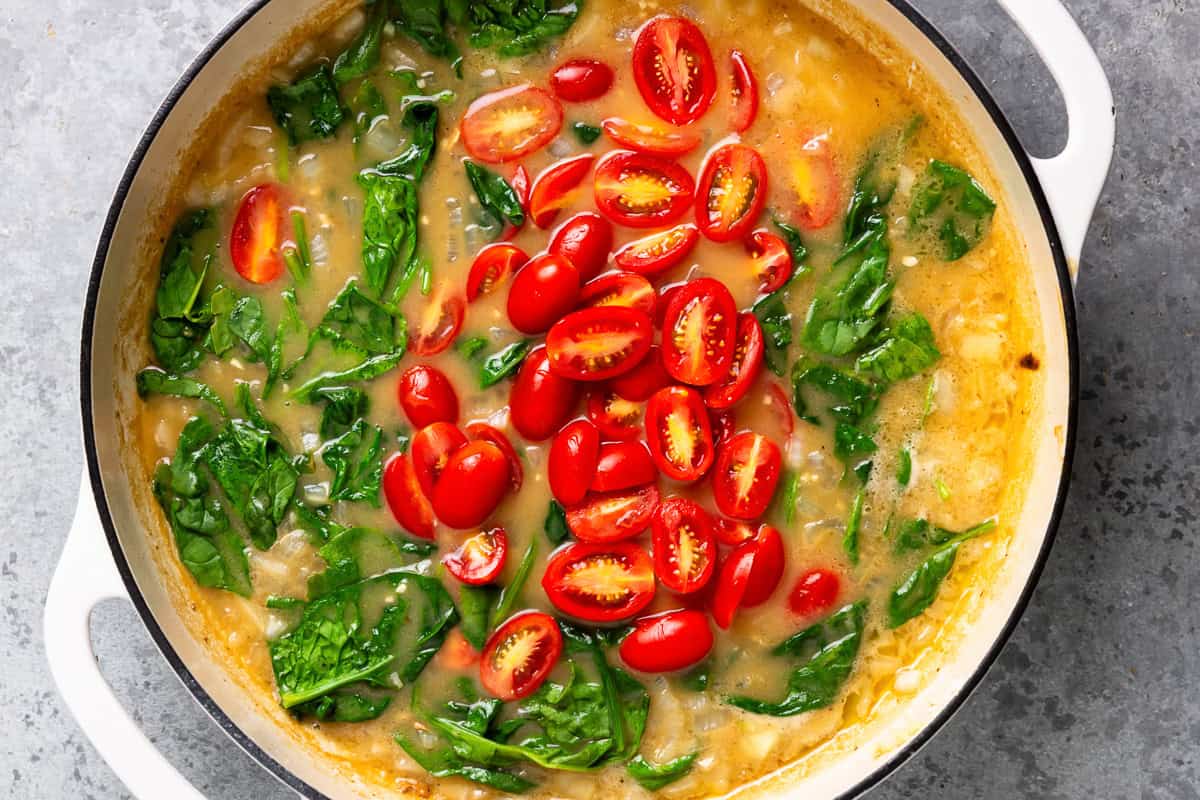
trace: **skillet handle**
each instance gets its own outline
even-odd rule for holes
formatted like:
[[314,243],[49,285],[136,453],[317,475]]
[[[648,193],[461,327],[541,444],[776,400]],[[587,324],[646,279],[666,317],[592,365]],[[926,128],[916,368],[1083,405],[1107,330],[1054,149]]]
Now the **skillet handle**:
[[1112,90],[1099,58],[1082,31],[1060,0],[999,0],[1000,4],[1024,33],[1047,66],[1062,92],[1068,118],[1068,142],[1061,154],[1049,159],[1033,159],[1034,168],[1044,189],[1061,237],[1073,280],[1077,277],[1079,261],[1087,231],[1110,168],[1115,149],[1115,111]]
[[120,704],[101,673],[90,641],[89,622],[91,610],[101,601],[112,598],[129,598],[109,552],[85,467],[76,514],[50,585],[43,616],[46,654],[52,676],[69,710],[93,745],[136,799],[143,800],[204,800],[203,796],[166,760]]

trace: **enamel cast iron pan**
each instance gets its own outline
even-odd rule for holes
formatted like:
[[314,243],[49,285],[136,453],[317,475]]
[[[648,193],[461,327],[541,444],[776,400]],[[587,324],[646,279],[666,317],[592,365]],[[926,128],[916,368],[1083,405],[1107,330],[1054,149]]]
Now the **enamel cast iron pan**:
[[[268,54],[298,20],[329,5],[329,0],[255,0],[196,59],[169,95],[139,143],[120,184],[103,229],[90,280],[82,331],[81,396],[86,459],[78,508],[45,605],[46,650],[54,678],[81,728],[138,800],[201,800],[201,796],[156,750],[116,700],[97,668],[88,633],[89,612],[101,599],[131,599],[162,654],[196,700],[239,745],[280,780],[307,798],[346,798],[366,795],[288,739],[189,633],[170,598],[148,544],[150,522],[134,499],[135,490],[121,421],[136,369],[120,359],[122,303],[138,281],[128,265],[141,263],[145,220],[156,218],[160,199],[169,195],[174,168],[202,118],[248,66]],[[856,797],[895,770],[940,728],[984,676],[1022,613],[1049,551],[1066,492],[1074,441],[1078,372],[1072,286],[1084,237],[1114,151],[1114,119],[1111,91],[1099,61],[1074,21],[1057,0],[999,0],[1045,60],[1063,92],[1069,119],[1069,140],[1063,153],[1049,160],[1030,159],[985,87],[946,40],[904,0],[852,0],[867,21],[895,39],[946,92],[977,137],[1026,247],[1043,335],[1044,400],[1031,422],[1036,428],[1031,483],[1013,539],[984,610],[932,680],[852,752],[799,779],[783,774],[766,778],[743,796],[818,799]]]

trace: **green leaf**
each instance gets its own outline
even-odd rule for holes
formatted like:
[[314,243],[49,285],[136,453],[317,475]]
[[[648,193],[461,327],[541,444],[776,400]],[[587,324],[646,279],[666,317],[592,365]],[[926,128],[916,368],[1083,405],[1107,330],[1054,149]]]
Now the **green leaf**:
[[335,348],[359,354],[364,357],[391,353],[403,342],[405,331],[404,319],[388,309],[359,290],[357,281],[351,281],[332,301],[314,334],[332,342]]
[[213,389],[206,384],[190,378],[169,374],[155,367],[147,367],[137,374],[136,385],[139,396],[144,398],[152,394],[157,394],[188,398],[202,399],[214,406],[223,417],[227,413],[223,402]]
[[810,271],[806,263],[808,255],[808,250],[803,241],[803,237],[798,228],[772,215],[772,224],[777,228],[788,247],[793,259],[793,274],[791,280],[808,273]]
[[832,270],[821,283],[809,308],[804,327],[802,339],[805,346],[816,353],[838,357],[857,351],[878,327],[891,297],[894,286],[887,277],[890,252],[885,229],[869,231],[851,245],[835,263]]
[[627,764],[627,772],[644,788],[651,791],[656,791],[686,776],[691,772],[695,761],[699,753],[694,752],[662,764],[656,764],[649,762],[641,755],[637,756]]
[[211,255],[196,264],[194,237],[211,226],[211,211],[205,207],[184,212],[176,223],[165,245],[161,259],[159,284],[156,294],[156,308],[159,317],[165,319],[192,319],[192,313],[211,262]]
[[388,0],[375,0],[368,3],[368,17],[361,32],[335,60],[332,72],[333,79],[339,85],[367,75],[380,61],[383,30],[388,18]]
[[498,599],[497,589],[492,586],[478,586],[464,585],[460,587],[459,610],[461,617],[460,630],[469,643],[478,651],[483,650],[490,632],[489,617]]
[[543,527],[545,534],[553,547],[563,543],[570,535],[569,528],[563,506],[555,500],[550,500]]
[[575,22],[583,6],[582,0],[483,0],[469,4],[470,19],[473,29],[470,40],[474,47],[495,49],[502,57],[526,56],[542,50],[551,40],[564,34]]
[[261,550],[267,550],[276,539],[277,531],[292,501],[298,481],[298,473],[289,456],[267,430],[249,419],[234,419],[205,447],[204,460],[241,518],[255,546]]
[[368,425],[364,419],[359,419],[348,431],[326,443],[322,450],[322,460],[334,474],[329,491],[329,500],[334,501],[366,502],[376,508],[381,507],[380,488],[383,470],[382,447],[383,432],[381,428]]
[[602,135],[602,128],[581,121],[577,121],[572,125],[571,130],[582,145],[591,145]]
[[456,346],[459,351],[468,361],[473,360],[487,347],[488,339],[482,336],[474,336],[460,341]]
[[464,164],[468,179],[482,208],[499,224],[507,222],[515,227],[519,227],[525,223],[525,213],[515,192],[509,183],[501,176],[467,159]]
[[835,402],[827,409],[835,421],[857,426],[875,411],[878,403],[877,391],[874,387],[829,365],[800,359],[793,367],[791,375],[793,392],[793,404],[798,417],[817,424],[818,419],[810,413],[805,394],[806,387],[819,390]]
[[342,106],[332,72],[327,64],[322,64],[286,86],[278,85],[272,86],[267,93],[267,102],[273,116],[280,127],[287,135],[290,144],[294,146],[306,141],[332,137],[346,117],[346,111]]
[[390,704],[393,697],[386,695],[373,697],[362,693],[337,690],[318,699],[296,706],[292,709],[295,713],[324,721],[355,723],[378,719]]
[[358,147],[377,122],[388,115],[388,109],[385,99],[373,82],[365,80],[360,85],[351,101],[351,110],[354,116],[354,134],[353,141],[356,147],[356,156]]
[[858,427],[842,422],[838,422],[834,434],[834,449],[836,457],[852,468],[857,468],[863,457],[872,454],[877,451],[877,446],[872,437]]
[[401,347],[394,352],[373,356],[354,366],[343,370],[321,373],[291,392],[291,397],[298,402],[310,402],[318,391],[348,383],[356,383],[370,381],[384,374],[397,366],[405,354],[405,348]]
[[535,783],[503,770],[467,764],[452,750],[446,748],[434,751],[423,749],[402,734],[396,734],[395,739],[398,745],[419,765],[434,777],[458,777],[511,794],[521,794],[535,787]]
[[157,361],[167,371],[174,374],[183,374],[195,369],[204,357],[203,343],[205,332],[203,328],[183,320],[157,317],[152,321],[150,336],[151,344]]
[[216,286],[208,299],[208,306],[212,321],[207,333],[205,345],[216,357],[221,357],[236,345],[237,340],[228,325],[228,319],[238,299],[237,294],[225,286]]
[[496,628],[511,615],[519,602],[525,585],[532,571],[537,553],[537,543],[535,538],[530,543],[524,554],[512,579],[502,590],[491,615],[491,627]]
[[[918,565],[893,589],[888,602],[888,624],[890,628],[897,628],[924,612],[935,600],[940,586],[953,567],[959,549],[962,544],[987,532],[996,527],[993,519],[949,539]],[[939,528],[926,529],[927,540],[942,536]]]
[[360,389],[352,387],[326,387],[313,392],[313,400],[327,403],[322,412],[319,432],[322,439],[333,439],[345,433],[351,429],[355,421],[367,415],[369,407],[369,397]]
[[491,387],[517,371],[529,351],[531,343],[529,340],[521,340],[508,345],[499,351],[488,356],[484,361],[480,369],[480,386],[484,389]]
[[461,56],[457,46],[447,31],[447,10],[450,0],[408,0],[392,4],[392,18],[398,30],[418,42],[430,55],[448,60],[461,78]]
[[857,372],[871,375],[877,380],[884,383],[894,383],[914,376],[927,369],[937,362],[941,355],[935,344],[933,331],[925,317],[915,312],[895,321],[879,334],[873,347],[858,357],[856,367]]
[[859,561],[859,540],[865,495],[865,488],[860,487],[853,499],[843,538],[843,548],[852,564],[858,565]]
[[897,553],[943,546],[956,539],[970,539],[992,530],[997,524],[993,518],[964,531],[958,532],[935,526],[923,518],[914,519],[902,520],[898,523],[894,546]]
[[786,373],[788,349],[793,340],[792,316],[786,305],[787,286],[757,301],[754,305],[752,311],[759,321],[763,330],[765,342],[764,359],[769,369],[780,377]]
[[911,479],[913,466],[911,453],[908,448],[902,448],[899,453],[897,471],[896,475],[897,481],[901,487],[907,487]]
[[984,239],[990,228],[996,205],[980,184],[967,171],[938,160],[932,160],[923,178],[914,189],[912,202],[909,213],[910,233],[916,237],[935,231],[942,246],[942,258],[951,262],[962,258]]
[[324,572],[310,575],[308,581],[308,598],[314,600],[362,580],[409,566],[412,560],[391,537],[370,528],[351,528],[342,530],[320,547],[318,554],[327,563]]

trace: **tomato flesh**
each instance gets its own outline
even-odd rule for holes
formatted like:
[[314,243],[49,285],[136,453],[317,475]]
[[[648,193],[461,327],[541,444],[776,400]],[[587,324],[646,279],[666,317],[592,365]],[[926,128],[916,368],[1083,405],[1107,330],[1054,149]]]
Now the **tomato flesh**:
[[752,548],[754,552],[753,563],[750,578],[741,602],[742,607],[748,608],[762,605],[771,597],[781,580],[785,564],[785,553],[781,535],[773,526],[761,525],[754,538],[742,544],[739,548]]
[[599,459],[600,449],[600,434],[594,425],[586,420],[576,420],[564,427],[554,438],[548,456],[548,472],[550,488],[555,498],[565,506],[571,506],[582,502],[587,494]]
[[742,133],[752,126],[757,116],[759,105],[759,99],[757,81],[745,56],[739,50],[733,50],[730,55],[731,75],[732,79],[730,125],[735,132]]
[[702,612],[694,610],[675,610],[636,620],[633,631],[620,643],[619,652],[624,663],[633,669],[645,673],[663,673],[680,671],[700,662],[713,650],[714,638],[706,617]]
[[764,229],[752,232],[744,242],[745,249],[752,261],[754,274],[760,279],[759,293],[769,294],[783,288],[791,278],[794,267],[793,257],[790,249],[780,237]]
[[672,222],[685,214],[694,196],[695,184],[690,174],[678,164],[651,155],[629,151],[615,151],[603,157],[597,167],[594,185],[595,202],[601,213],[616,223],[635,228],[655,227]]
[[550,85],[555,95],[562,100],[570,102],[585,102],[597,99],[608,92],[614,82],[614,73],[611,67],[599,60],[579,58],[567,61],[555,68],[550,77]]
[[466,294],[468,302],[473,302],[481,297],[489,294],[508,281],[509,277],[529,260],[528,255],[518,247],[505,241],[488,245],[481,249],[472,263],[468,276]]
[[548,92],[528,84],[522,84],[486,94],[474,101],[468,108],[460,124],[460,130],[464,146],[472,157],[488,163],[501,163],[520,159],[542,148],[557,136],[562,126],[563,116],[561,106]]
[[503,453],[509,464],[511,475],[511,481],[514,493],[519,491],[523,483],[524,471],[522,462],[507,435],[493,426],[482,422],[472,422],[466,426],[466,434],[471,440],[488,442],[496,446]]
[[555,618],[541,612],[525,611],[511,617],[489,638],[484,648],[480,662],[480,680],[485,689],[494,696],[505,701],[519,700],[531,694],[543,684],[560,658],[563,647],[563,638]]
[[690,131],[673,131],[654,126],[631,122],[619,117],[615,117],[604,120],[602,128],[606,135],[619,145],[637,151],[670,158],[677,158],[694,150],[701,142],[700,136]]
[[613,258],[619,268],[650,276],[658,275],[682,263],[692,251],[700,238],[699,230],[693,225],[683,224],[665,231],[655,233],[630,243],[618,250]]
[[716,242],[727,242],[742,238],[752,229],[764,206],[768,188],[766,166],[757,151],[743,144],[733,143],[720,146],[707,157],[703,168],[696,197],[696,214],[699,227],[706,237]]
[[599,381],[611,378],[633,369],[645,356],[651,345],[653,332],[651,318],[643,312],[635,309],[615,306],[579,310],[567,315],[554,324],[547,337],[547,348],[551,369],[561,377],[581,381]]
[[629,400],[611,391],[598,389],[589,393],[586,405],[586,412],[589,420],[596,426],[606,439],[622,441],[636,438],[641,433],[644,408],[642,403]]
[[420,538],[432,540],[434,536],[435,519],[431,504],[422,492],[411,460],[408,455],[398,453],[389,460],[384,469],[383,482],[384,494],[391,512],[398,524],[411,534]]
[[736,344],[736,309],[732,295],[722,282],[709,278],[701,278],[685,284],[671,299],[664,317],[662,342],[664,365],[668,373],[679,382],[704,387],[726,377],[732,363]]
[[823,134],[809,138],[802,147],[791,165],[791,185],[795,192],[796,207],[791,215],[799,226],[807,230],[817,230],[829,225],[841,210],[841,183],[835,166],[833,154],[827,135]]
[[727,444],[738,431],[736,416],[731,409],[716,411],[710,409],[709,417],[713,435],[714,446],[719,449]]
[[580,395],[577,383],[560,376],[551,369],[549,355],[546,347],[540,346],[530,352],[522,364],[510,394],[510,419],[514,428],[527,440],[536,442],[548,439],[556,433],[572,413]]
[[675,480],[688,482],[700,479],[714,463],[714,450],[708,413],[699,394],[694,389],[678,386],[670,386],[655,393],[648,402],[646,413],[646,437],[655,463],[662,473]]
[[607,264],[613,241],[613,230],[610,222],[594,212],[583,212],[573,216],[556,230],[548,247],[549,252],[567,259],[578,270],[581,281],[589,281],[602,272]]
[[596,544],[576,542],[559,549],[551,556],[542,579],[542,585],[551,603],[561,612],[573,618],[596,623],[606,623],[631,618],[647,607],[654,599],[655,585],[652,565],[649,557],[642,548],[631,542]]
[[646,485],[654,482],[658,476],[652,458],[642,442],[605,442],[600,446],[598,459],[590,487],[592,491],[600,493],[613,492]]
[[581,289],[579,303],[581,307],[597,307],[616,306],[636,309],[652,317],[657,303],[657,295],[653,287],[645,277],[631,272],[616,272],[601,276],[588,283]]
[[723,563],[716,579],[716,587],[711,600],[711,610],[714,621],[723,629],[728,629],[732,623],[737,611],[741,606],[749,584],[753,570],[753,551],[739,546]]
[[701,118],[712,104],[716,89],[716,74],[710,49],[704,35],[694,23],[682,17],[660,16],[651,20],[640,30],[633,49],[633,67],[635,82],[645,102],[656,115],[675,125],[687,125]]
[[585,154],[561,161],[549,167],[538,176],[534,183],[531,191],[529,207],[530,218],[537,227],[547,229],[559,215],[561,209],[573,201],[575,192],[591,168],[595,158],[592,154]]
[[579,273],[572,264],[560,256],[546,253],[534,257],[517,272],[511,283],[507,304],[507,312],[510,321],[517,330],[529,334],[544,333],[558,320],[576,307],[579,298],[580,286]]
[[652,521],[652,536],[655,571],[659,581],[670,591],[686,594],[698,591],[707,585],[715,569],[717,549],[711,516],[692,500],[677,497],[668,499],[659,506]]
[[622,399],[639,403],[646,401],[655,393],[670,384],[671,380],[663,365],[661,349],[658,345],[654,345],[643,360],[635,368],[624,374],[609,381],[609,389]]
[[733,358],[727,375],[720,381],[707,387],[704,396],[705,402],[711,409],[720,410],[730,408],[746,396],[762,369],[765,345],[761,325],[753,313],[741,312],[737,319],[737,335]]
[[590,495],[582,504],[567,510],[567,523],[572,532],[581,542],[600,543],[611,543],[635,537],[646,530],[659,503],[659,494],[656,486],[651,485],[625,491]]
[[800,576],[788,597],[788,606],[793,613],[803,618],[812,618],[827,613],[836,604],[840,589],[840,580],[837,573],[830,570],[817,568],[807,572]]
[[467,437],[454,425],[448,422],[435,422],[418,430],[412,440],[410,447],[410,455],[419,485],[426,497],[432,498],[434,487],[452,455],[467,443]]
[[714,531],[719,542],[724,545],[734,547],[753,538],[757,532],[756,526],[745,521],[722,518],[717,518],[714,527]]
[[473,441],[460,448],[451,455],[434,487],[432,501],[434,512],[443,524],[456,529],[468,529],[478,527],[491,515],[511,485],[511,472],[507,458],[499,448],[489,442]]
[[762,516],[774,495],[782,465],[782,457],[777,445],[762,435],[745,431],[735,436],[718,454],[713,476],[713,495],[719,510],[726,516],[743,520],[753,520]]
[[459,403],[454,389],[448,378],[438,369],[425,365],[416,365],[406,370],[401,376],[398,388],[399,402],[407,417],[415,428],[423,428],[436,422],[457,423],[459,414]]
[[508,541],[506,531],[500,527],[479,532],[467,538],[455,550],[443,557],[443,564],[454,577],[465,584],[479,586],[493,582],[498,576],[504,566],[508,550]]
[[420,357],[427,357],[439,354],[449,348],[461,329],[465,312],[465,300],[448,281],[443,281],[436,287],[426,303],[416,317],[416,323],[409,336],[409,348],[412,353]]
[[285,267],[281,251],[284,234],[284,201],[281,188],[273,184],[264,184],[250,189],[241,200],[230,235],[230,254],[235,268],[241,277],[254,284],[267,284],[281,276]]

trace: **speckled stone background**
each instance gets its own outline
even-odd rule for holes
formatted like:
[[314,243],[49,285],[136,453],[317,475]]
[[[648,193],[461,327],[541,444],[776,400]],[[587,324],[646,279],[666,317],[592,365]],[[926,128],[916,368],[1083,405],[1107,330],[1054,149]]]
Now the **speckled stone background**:
[[[876,791],[870,800],[909,798],[1200,798],[1200,724],[1197,586],[1200,574],[1193,538],[1200,509],[1196,342],[1200,239],[1194,224],[1198,183],[1194,151],[1200,144],[1200,8],[1195,0],[1070,0],[1066,2],[1098,49],[1115,87],[1119,129],[1116,161],[1084,255],[1078,298],[1083,379],[1079,446],[1070,500],[1055,549],[1029,611],[982,687],[927,748]],[[73,510],[81,463],[76,368],[82,296],[100,226],[125,161],[156,107],[185,65],[241,5],[240,0],[3,0],[0,16],[0,471],[0,603],[0,796],[25,800],[128,797],[60,703],[44,662],[40,630],[44,594]],[[214,800],[285,798],[291,796],[220,733],[178,684],[127,604],[101,606],[93,620],[93,635],[103,670],[147,733],[198,787]],[[979,70],[1035,155],[1052,155],[1066,138],[1061,102],[1046,72],[993,0],[915,0]]]

